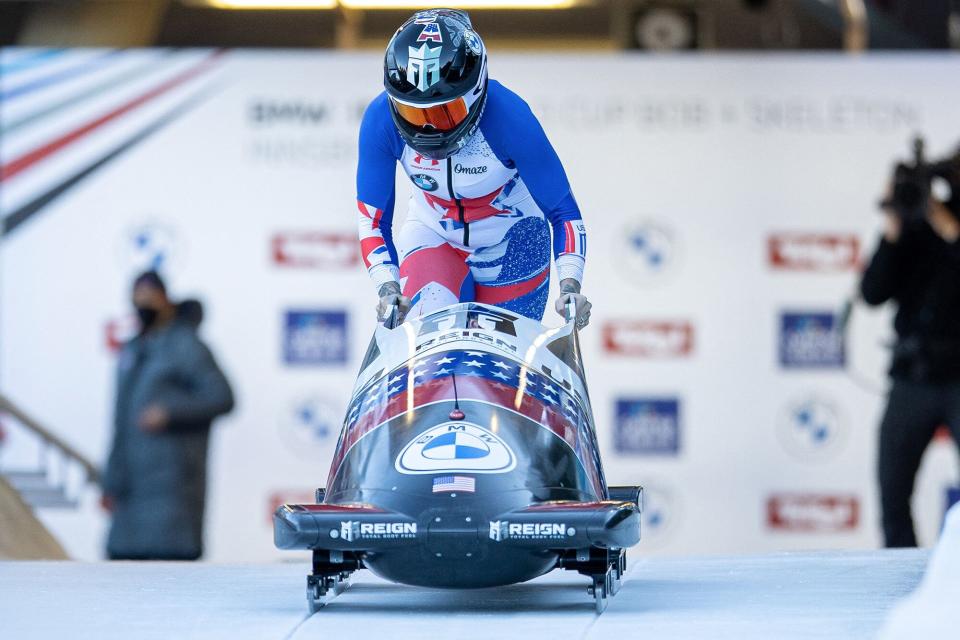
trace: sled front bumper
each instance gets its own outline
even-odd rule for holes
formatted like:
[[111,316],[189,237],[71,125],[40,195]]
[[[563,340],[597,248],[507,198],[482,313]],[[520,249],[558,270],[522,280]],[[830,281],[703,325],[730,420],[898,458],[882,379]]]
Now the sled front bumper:
[[316,549],[346,551],[376,551],[404,546],[445,547],[472,547],[482,543],[536,549],[628,548],[640,540],[641,489],[635,488],[628,499],[581,502],[564,501],[541,503],[501,514],[494,519],[484,518],[479,514],[458,514],[454,517],[436,518],[421,522],[405,515],[364,505],[281,505],[274,515],[274,543],[280,549]]

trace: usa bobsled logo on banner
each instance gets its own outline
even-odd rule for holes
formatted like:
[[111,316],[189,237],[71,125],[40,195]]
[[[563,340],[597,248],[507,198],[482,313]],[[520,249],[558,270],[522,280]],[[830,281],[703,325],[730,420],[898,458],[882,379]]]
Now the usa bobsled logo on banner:
[[347,314],[343,311],[293,310],[285,312],[283,347],[284,360],[287,364],[308,365],[345,364],[347,360]]
[[615,448],[619,453],[640,454],[678,454],[680,446],[680,404],[677,398],[640,398],[636,399],[624,399],[616,401]]
[[780,327],[779,361],[782,368],[844,368],[846,359],[844,343],[837,316],[830,312],[788,312],[781,313]]
[[405,474],[426,474],[451,472],[504,473],[511,471],[516,467],[516,456],[507,444],[493,433],[477,425],[464,422],[448,422],[427,430],[405,446],[397,458],[395,467],[398,471]]

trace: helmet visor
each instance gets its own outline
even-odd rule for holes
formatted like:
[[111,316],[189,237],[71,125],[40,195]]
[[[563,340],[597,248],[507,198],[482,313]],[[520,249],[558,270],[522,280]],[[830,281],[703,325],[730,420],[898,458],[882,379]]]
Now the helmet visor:
[[464,98],[460,97],[442,104],[428,107],[417,107],[401,103],[390,98],[399,116],[410,125],[420,128],[429,127],[435,130],[444,132],[452,130],[462,123],[468,116],[469,110]]

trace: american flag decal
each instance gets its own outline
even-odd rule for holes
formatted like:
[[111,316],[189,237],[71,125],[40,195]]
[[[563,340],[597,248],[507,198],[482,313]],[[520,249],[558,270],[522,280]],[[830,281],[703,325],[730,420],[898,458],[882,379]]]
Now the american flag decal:
[[475,478],[467,476],[440,476],[433,479],[433,493],[462,491],[471,493],[475,492]]

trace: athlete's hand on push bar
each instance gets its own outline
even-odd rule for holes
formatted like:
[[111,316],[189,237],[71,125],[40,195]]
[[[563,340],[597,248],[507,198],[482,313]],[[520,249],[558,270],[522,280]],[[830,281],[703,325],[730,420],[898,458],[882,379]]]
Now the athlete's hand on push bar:
[[[394,282],[388,282],[381,286],[379,290],[379,300],[377,308],[378,318],[381,322],[389,320],[388,316],[395,310],[395,320],[391,325],[396,326],[402,323],[406,314],[410,308],[410,299],[402,295],[399,283]],[[391,328],[390,324],[386,325]]]
[[558,313],[569,321],[568,315],[568,305],[572,305],[576,315],[576,325],[577,329],[582,329],[588,325],[592,306],[585,296],[580,293],[580,285],[575,279],[564,279],[560,285],[561,293],[556,302],[555,308]]

